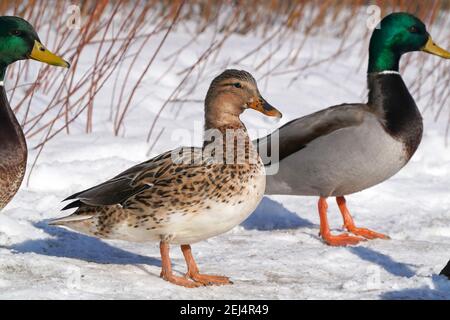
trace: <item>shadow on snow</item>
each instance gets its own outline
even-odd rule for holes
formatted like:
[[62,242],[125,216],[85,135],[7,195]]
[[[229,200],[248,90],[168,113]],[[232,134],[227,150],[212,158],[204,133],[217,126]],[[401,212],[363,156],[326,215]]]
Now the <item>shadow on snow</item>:
[[[450,281],[445,276],[433,275],[430,280],[430,284],[419,288],[409,288],[391,291],[381,294],[380,298],[392,300],[393,299],[450,299]],[[348,250],[362,259],[368,261],[381,267],[394,276],[410,278],[414,277],[416,275],[410,265],[398,262],[386,255],[366,247],[352,247]]]
[[360,246],[358,247],[349,247],[348,250],[363,260],[370,262],[377,265],[381,267],[394,276],[410,278],[416,274],[413,270],[410,265],[403,263],[398,262],[394,260],[389,256],[376,251],[370,248]]
[[[67,229],[48,225],[46,221],[40,222],[32,224],[37,228],[42,230],[46,233],[54,238],[46,239],[28,240],[21,243],[6,247],[19,253],[35,253],[50,256],[77,259],[102,264],[145,264],[161,267],[161,260],[137,254],[115,247],[100,239],[71,231]],[[307,220],[300,218],[294,213],[286,209],[279,203],[265,197],[255,212],[246,220],[242,224],[246,230],[270,230],[291,229],[303,227],[310,227],[314,225]]]
[[305,227],[312,227],[315,225],[308,220],[301,218],[295,213],[285,208],[282,204],[268,198],[269,197],[264,197],[256,210],[252,213],[250,217],[241,224],[246,230],[258,230],[263,231],[278,230],[293,229]]
[[416,288],[408,289],[410,288],[383,293],[381,296],[382,299],[421,299],[446,300],[450,299],[450,282],[445,276],[439,275],[433,275],[431,278],[431,282],[429,286],[424,286],[420,288]]
[[17,244],[6,247],[21,253],[35,253],[43,255],[76,259],[103,264],[144,264],[156,266],[161,266],[160,260],[155,258],[140,255],[115,247],[100,239],[88,236],[59,227],[50,226],[45,222],[38,222],[33,225],[42,230],[49,235],[53,237],[52,239],[46,239],[30,240]]

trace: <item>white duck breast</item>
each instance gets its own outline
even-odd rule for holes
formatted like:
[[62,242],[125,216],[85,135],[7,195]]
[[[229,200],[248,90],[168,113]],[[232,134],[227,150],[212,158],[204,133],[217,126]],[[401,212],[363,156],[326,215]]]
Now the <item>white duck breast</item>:
[[195,243],[226,232],[232,229],[247,219],[252,212],[256,209],[264,194],[266,182],[263,170],[261,174],[249,181],[249,187],[244,190],[242,194],[233,196],[228,203],[209,201],[208,204],[209,209],[195,216],[189,217],[178,215],[173,217],[173,223],[165,227],[165,233],[170,236],[171,242],[176,244]]

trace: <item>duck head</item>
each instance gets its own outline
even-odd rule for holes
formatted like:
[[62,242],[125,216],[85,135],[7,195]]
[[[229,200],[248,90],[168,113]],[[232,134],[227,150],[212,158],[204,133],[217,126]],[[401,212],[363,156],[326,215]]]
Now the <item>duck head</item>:
[[425,25],[419,18],[407,13],[400,12],[390,14],[383,19],[378,27],[373,32],[370,43],[369,52],[369,73],[385,71],[398,71],[400,57],[407,52],[422,51],[439,56],[443,58],[450,59],[450,53],[436,45],[427,31]]
[[19,60],[32,59],[52,65],[68,68],[70,65],[67,61],[49,51],[41,42],[35,30],[28,22],[21,18],[10,16],[0,16],[0,80],[3,80],[7,66]]
[[268,116],[281,118],[282,114],[262,97],[258,89],[256,81],[250,73],[243,70],[228,69],[214,79],[211,84],[205,100],[205,106],[206,128],[216,128],[229,125],[241,125],[239,118],[240,114],[247,109],[254,109]]

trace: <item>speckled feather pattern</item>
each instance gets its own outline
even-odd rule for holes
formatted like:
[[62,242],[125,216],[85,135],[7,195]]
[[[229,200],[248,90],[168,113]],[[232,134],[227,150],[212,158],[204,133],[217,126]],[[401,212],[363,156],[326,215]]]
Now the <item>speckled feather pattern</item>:
[[[202,148],[181,148],[166,152],[146,162],[140,164],[99,185],[71,196],[66,200],[75,200],[64,209],[78,208],[73,214],[65,218],[54,220],[52,224],[63,225],[80,232],[102,238],[117,239],[140,242],[147,241],[161,241],[178,244],[191,244],[228,231],[245,220],[254,210],[263,196],[266,184],[265,169],[256,149],[251,142],[246,129],[238,117],[246,109],[248,103],[261,97],[254,79],[248,72],[236,70],[227,70],[213,80],[205,98],[205,134]],[[235,82],[240,82],[240,86],[235,86]]]
[[[198,237],[189,237],[185,235],[180,239],[179,235],[170,231],[180,229],[173,225],[178,223],[189,224],[189,220],[194,221],[203,215],[215,215],[219,223],[221,212],[227,208],[238,211],[251,199],[252,205],[242,215],[236,212],[239,221],[231,224],[236,224],[244,220],[253,210],[262,197],[265,186],[264,167],[258,156],[256,163],[251,163],[250,158],[254,149],[244,130],[246,140],[245,149],[245,163],[227,164],[210,157],[205,157],[204,148],[187,148],[177,149],[175,153],[180,153],[191,156],[193,161],[189,163],[182,162],[178,163],[173,161],[173,151],[167,152],[138,166],[142,169],[132,174],[130,178],[130,183],[136,190],[144,186],[149,186],[120,204],[103,206],[81,205],[69,220],[56,221],[55,224],[62,224],[84,233],[103,238],[112,238],[136,241],[164,240],[183,243],[184,238],[191,243],[223,232],[222,230],[210,233],[206,230],[197,230]],[[232,228],[224,225],[224,229]]]
[[[266,194],[274,194],[302,195],[327,197],[332,196],[344,196],[361,191],[385,181],[394,175],[406,165],[417,149],[422,138],[423,127],[421,114],[401,77],[398,73],[379,73],[368,75],[369,90],[369,102],[365,104],[346,104],[335,106],[295,120],[280,128],[280,166],[277,174],[267,177]],[[266,143],[271,139],[265,138],[257,143]]]
[[3,158],[0,164],[0,210],[4,208],[11,200],[17,192],[22,182],[25,173],[26,165],[26,156],[13,153],[10,153],[10,158]]

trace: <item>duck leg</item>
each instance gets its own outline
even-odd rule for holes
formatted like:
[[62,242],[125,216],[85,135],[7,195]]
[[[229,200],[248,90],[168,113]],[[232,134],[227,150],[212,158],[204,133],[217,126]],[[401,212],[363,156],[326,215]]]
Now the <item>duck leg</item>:
[[170,258],[169,253],[169,243],[162,241],[160,243],[160,250],[162,261],[162,265],[161,278],[172,283],[176,285],[183,286],[188,288],[192,288],[201,286],[201,283],[194,282],[184,277],[175,276],[172,271],[172,267]]
[[352,236],[346,233],[338,235],[332,235],[329,227],[327,215],[328,204],[325,197],[320,197],[318,204],[319,213],[320,217],[320,234],[323,239],[328,245],[333,246],[339,246],[354,245],[362,241],[365,241],[365,239],[358,237]]
[[340,196],[341,197],[336,197],[336,200],[344,221],[344,227],[350,232],[356,235],[361,236],[367,239],[389,239],[389,236],[369,230],[370,229],[356,227],[352,217],[346,205],[346,201],[344,197]]
[[221,285],[232,284],[228,277],[212,275],[200,274],[198,267],[194,259],[192,254],[190,245],[181,245],[181,249],[185,258],[188,269],[186,276],[190,278],[196,282],[205,285]]

